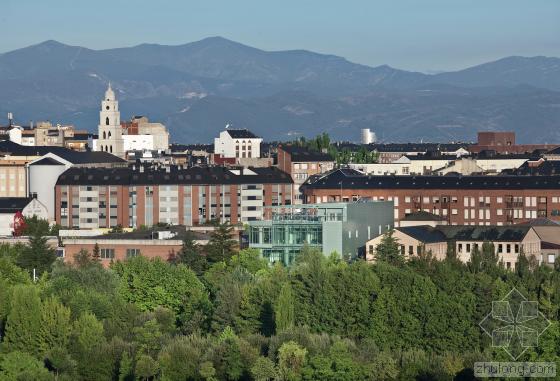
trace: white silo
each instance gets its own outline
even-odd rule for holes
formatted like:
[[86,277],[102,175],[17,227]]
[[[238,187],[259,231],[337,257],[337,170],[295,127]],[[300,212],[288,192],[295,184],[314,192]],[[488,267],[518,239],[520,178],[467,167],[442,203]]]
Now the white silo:
[[374,132],[370,131],[370,129],[361,129],[361,143],[364,144],[370,144],[375,142],[376,137]]

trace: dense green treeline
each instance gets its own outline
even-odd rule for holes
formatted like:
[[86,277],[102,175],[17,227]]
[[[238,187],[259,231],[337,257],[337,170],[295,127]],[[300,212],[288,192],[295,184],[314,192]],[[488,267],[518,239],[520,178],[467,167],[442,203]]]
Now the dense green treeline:
[[226,239],[227,231],[215,236],[208,247],[202,248],[187,239],[181,252],[171,255],[168,261],[149,260],[141,256],[103,268],[92,253],[83,252],[74,266],[53,261],[36,282],[31,281],[29,267],[18,259],[23,256],[35,263],[25,247],[0,247],[0,380],[393,380],[471,380],[474,361],[510,360],[502,350],[493,348],[477,324],[491,310],[492,300],[500,300],[514,285],[531,300],[538,300],[543,311],[553,324],[540,339],[539,346],[528,351],[522,359],[560,362],[560,329],[558,323],[560,300],[560,268],[538,267],[528,261],[523,261],[515,272],[504,270],[495,260],[482,253],[477,263],[461,264],[450,254],[446,261],[436,261],[427,256],[406,262],[396,254],[390,236],[382,244],[377,265],[358,261],[349,264],[305,247],[296,264],[288,269],[278,265],[271,267],[253,250],[235,251],[234,243]]

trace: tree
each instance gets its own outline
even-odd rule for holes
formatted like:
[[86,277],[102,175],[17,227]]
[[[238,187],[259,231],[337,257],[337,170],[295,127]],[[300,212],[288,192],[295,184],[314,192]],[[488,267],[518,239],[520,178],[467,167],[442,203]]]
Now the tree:
[[481,253],[477,245],[474,245],[474,247],[471,252],[470,258],[468,263],[468,267],[471,272],[472,273],[476,273],[480,272],[482,268],[483,258]]
[[112,228],[109,232],[113,234],[119,234],[124,232],[123,226],[120,224],[118,224]]
[[59,380],[58,379],[60,375],[64,375],[68,379],[76,379],[76,373],[77,363],[69,354],[65,348],[54,348],[45,354],[45,361],[48,368],[55,372],[55,380]]
[[31,217],[24,217],[25,223],[25,227],[23,231],[23,235],[30,236],[38,235],[42,236],[46,236],[51,234],[51,228],[49,223],[47,219],[42,219],[35,215]]
[[455,261],[459,258],[457,258],[456,247],[456,242],[454,241],[448,241],[447,244],[446,256],[446,260],[451,261]]
[[224,223],[218,225],[212,233],[207,247],[208,253],[208,262],[213,263],[230,259],[233,256],[238,245],[237,241],[233,239],[234,227],[228,223]]
[[256,249],[244,249],[233,255],[228,265],[229,267],[233,268],[238,267],[242,267],[248,271],[252,274],[257,274],[259,271],[268,269],[269,265],[268,261],[262,257],[261,253]]
[[74,323],[70,340],[70,347],[72,356],[77,360],[77,371],[81,380],[91,380],[108,379],[112,377],[115,361],[112,354],[108,349],[107,342],[105,337],[103,324],[90,312],[84,312]]
[[103,324],[92,314],[88,312],[84,312],[74,323],[72,336],[73,340],[74,351],[86,353],[93,348],[99,348],[105,341]]
[[255,381],[268,381],[275,380],[278,376],[277,372],[276,367],[273,361],[266,357],[259,356],[253,365],[251,369],[251,374]]
[[56,259],[56,253],[54,249],[47,244],[47,239],[39,232],[37,232],[29,238],[29,244],[22,251],[17,259],[17,264],[21,267],[31,272],[31,271],[35,270],[38,276],[44,272],[50,270],[51,266]]
[[131,357],[128,351],[124,351],[120,361],[119,364],[119,381],[132,381],[133,379],[133,362]]
[[285,282],[282,287],[275,306],[275,323],[277,332],[290,328],[294,325],[294,314],[295,316],[294,307],[294,301],[292,293],[292,289],[290,283]]
[[394,230],[388,230],[383,236],[380,243],[376,247],[376,260],[389,263],[393,265],[401,265],[405,262],[404,257],[401,252],[397,239],[393,237]]
[[135,304],[143,311],[155,311],[159,306],[171,309],[177,318],[184,322],[188,322],[199,312],[205,313],[209,305],[208,296],[203,285],[192,270],[183,265],[174,266],[158,258],[152,259],[140,256],[129,259],[124,262],[118,262],[112,267],[120,278],[119,292],[125,301]]
[[193,270],[198,276],[201,276],[207,268],[208,264],[205,255],[204,256],[200,247],[194,240],[194,235],[191,231],[187,231],[185,237],[183,241],[182,247],[176,258],[176,263],[181,263],[187,266]]
[[290,381],[300,379],[300,375],[306,359],[307,350],[293,341],[290,341],[283,344],[280,348],[278,352],[279,375],[281,380]]
[[74,263],[77,267],[82,268],[84,268],[94,263],[92,256],[88,250],[84,248],[83,248],[79,250],[79,252],[74,255]]
[[517,274],[520,278],[525,279],[531,274],[531,270],[529,261],[527,257],[524,252],[523,248],[521,248],[518,256],[518,260],[515,267],[515,270]]
[[63,305],[54,298],[50,297],[41,305],[41,322],[39,334],[39,341],[41,353],[45,354],[56,348],[64,350],[67,348],[71,325],[70,316],[70,309]]
[[487,272],[494,271],[498,267],[499,257],[495,250],[494,244],[485,240],[482,245],[481,258],[481,266],[482,270]]
[[100,262],[100,248],[97,242],[96,242],[94,246],[94,247],[92,255],[92,259],[97,262]]
[[153,378],[158,374],[159,370],[159,365],[156,360],[147,355],[140,355],[138,359],[136,364],[135,373],[138,378],[142,380],[149,380]]
[[52,376],[44,366],[42,362],[27,353],[18,351],[14,351],[0,357],[0,379],[8,381],[22,381],[26,380],[43,381],[52,380]]
[[18,285],[13,288],[11,300],[11,307],[7,318],[6,329],[6,335],[4,339],[3,346],[8,352],[15,351],[25,352],[37,357],[40,351],[41,305],[38,289],[32,285]]
[[202,378],[207,381],[217,381],[216,374],[216,370],[213,365],[211,361],[204,361],[200,366],[200,368],[199,373]]

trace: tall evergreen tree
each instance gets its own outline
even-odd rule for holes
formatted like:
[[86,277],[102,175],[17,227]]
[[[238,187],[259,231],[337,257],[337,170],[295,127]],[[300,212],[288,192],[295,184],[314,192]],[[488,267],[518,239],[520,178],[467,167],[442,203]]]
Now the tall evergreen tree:
[[468,267],[471,273],[477,273],[481,271],[483,262],[483,258],[481,253],[477,246],[475,245],[471,252],[469,261],[468,263]]
[[212,263],[218,262],[230,259],[235,254],[235,250],[238,245],[236,240],[233,237],[234,227],[228,223],[224,223],[218,225],[211,235],[208,246],[208,260]]
[[35,269],[37,277],[44,272],[50,270],[51,266],[56,259],[56,253],[54,249],[47,244],[47,239],[39,232],[30,237],[28,245],[21,252],[17,259],[17,264],[21,267],[31,272]]
[[292,292],[292,288],[289,282],[283,284],[275,306],[275,323],[277,332],[290,328],[294,325],[295,314],[294,307],[294,300]]
[[180,251],[176,257],[176,263],[181,263],[186,265],[193,270],[196,274],[200,276],[207,268],[207,261],[205,256],[202,252],[202,248],[196,243],[194,239],[194,235],[191,231],[187,231]]
[[13,287],[13,293],[11,299],[11,307],[7,318],[6,329],[6,334],[4,340],[3,345],[7,352],[14,351],[21,351],[36,356],[40,353],[41,304],[38,290],[35,286],[29,285],[18,285]]
[[481,258],[481,267],[483,271],[488,272],[495,271],[498,267],[499,261],[499,257],[496,251],[493,243],[488,241],[484,241],[482,245]]
[[56,348],[61,349],[66,349],[68,344],[69,334],[70,336],[71,322],[70,318],[71,310],[63,305],[54,298],[51,297],[44,302],[41,307],[41,324],[39,334],[39,342],[41,353],[45,354]]
[[94,246],[94,248],[92,254],[92,259],[97,262],[98,262],[101,260],[100,255],[100,248],[97,242],[96,242]]
[[405,259],[401,252],[399,245],[397,241],[393,236],[393,230],[390,230],[383,235],[380,243],[376,246],[376,260],[385,262],[389,263],[393,265],[402,265],[405,261]]

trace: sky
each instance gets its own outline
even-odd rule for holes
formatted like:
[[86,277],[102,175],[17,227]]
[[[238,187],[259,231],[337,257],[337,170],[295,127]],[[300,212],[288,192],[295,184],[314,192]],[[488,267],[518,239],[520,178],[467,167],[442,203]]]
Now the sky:
[[94,0],[0,0],[0,52],[5,52],[52,39],[68,44],[97,49],[131,46],[143,43],[178,45],[212,36],[220,36],[265,50],[303,49],[342,56],[351,61],[372,66],[387,64],[397,68],[427,72],[456,70],[512,55],[533,56],[540,55],[560,57],[560,0],[267,0]]

